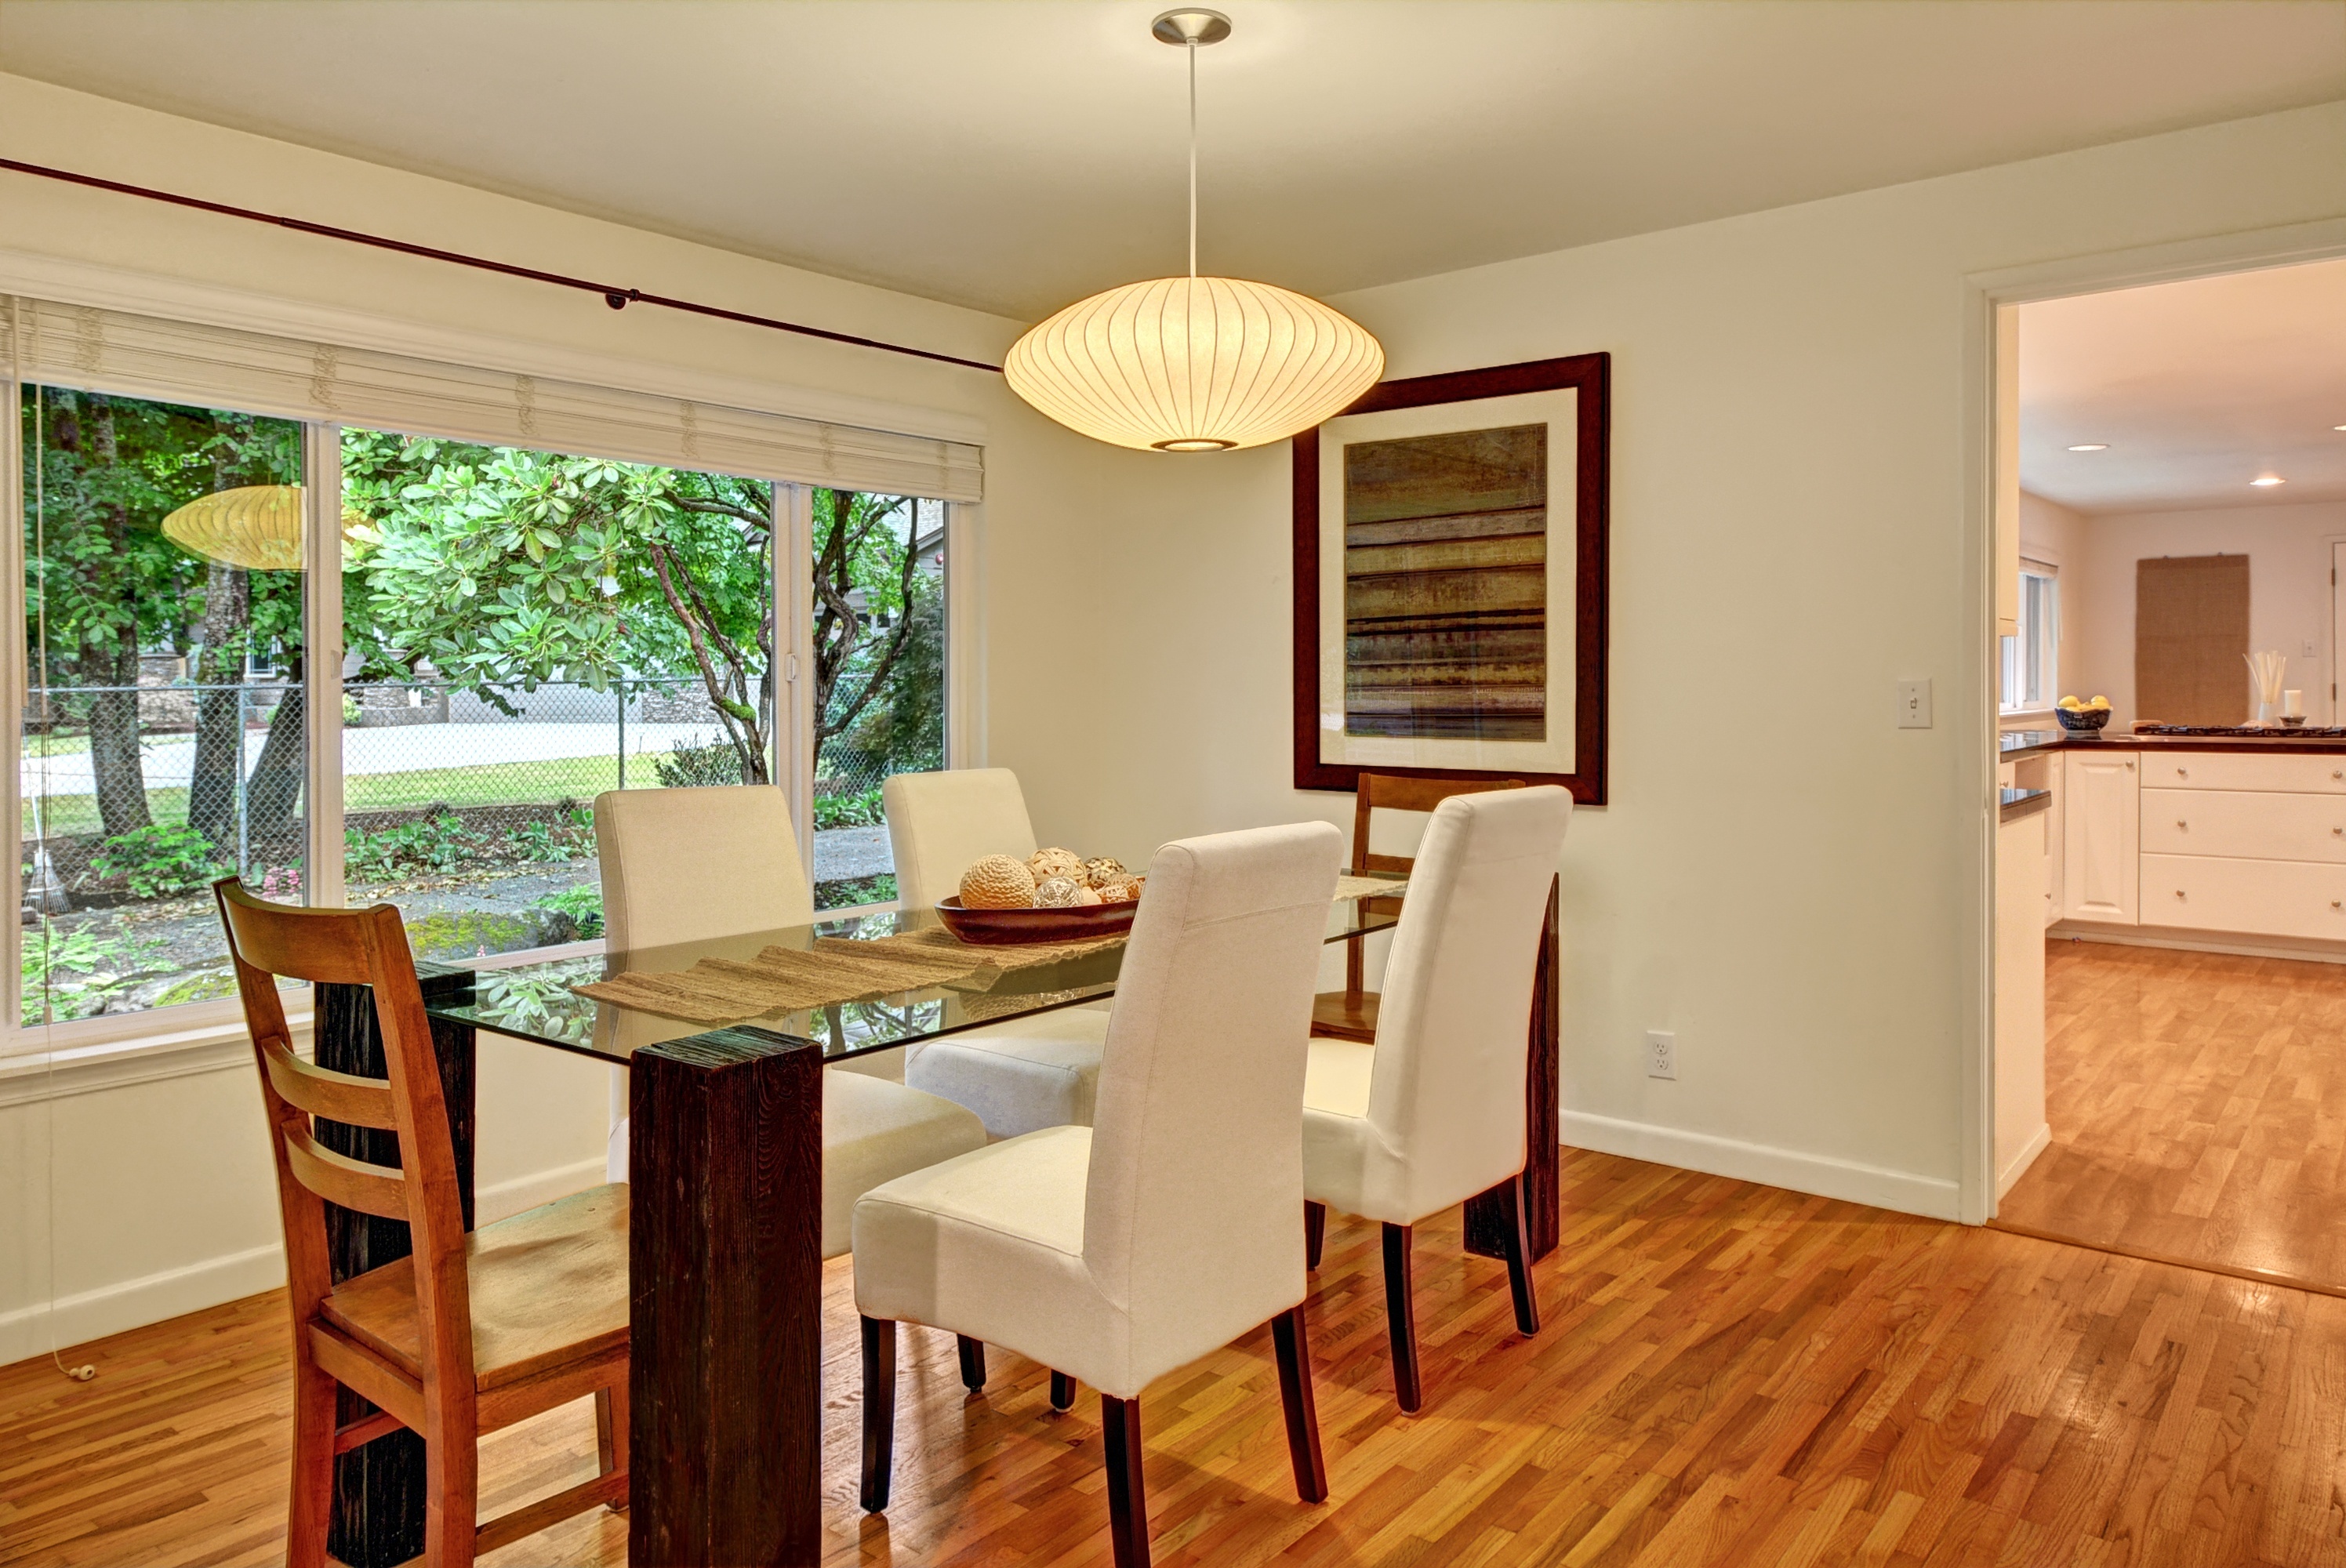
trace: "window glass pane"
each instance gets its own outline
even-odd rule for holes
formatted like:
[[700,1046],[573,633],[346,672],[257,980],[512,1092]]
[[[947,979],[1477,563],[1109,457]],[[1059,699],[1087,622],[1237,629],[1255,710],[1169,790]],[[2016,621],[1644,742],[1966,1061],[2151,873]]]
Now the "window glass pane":
[[301,903],[307,884],[301,425],[291,422],[37,385],[22,395],[27,694],[20,761],[24,891],[20,1022],[30,1026],[233,995],[233,983],[208,883],[233,871],[267,897]]
[[927,499],[818,489],[813,492],[812,636],[815,672],[814,876],[817,907],[830,909],[892,900],[896,896],[892,857],[880,801],[880,784],[892,773],[938,769],[945,766],[945,504]]
[[601,935],[601,907],[590,810],[595,795],[609,789],[772,782],[772,486],[763,482],[591,458],[361,430],[344,432],[344,704],[345,874],[351,903],[389,901],[403,908],[418,956],[456,958],[520,951]]

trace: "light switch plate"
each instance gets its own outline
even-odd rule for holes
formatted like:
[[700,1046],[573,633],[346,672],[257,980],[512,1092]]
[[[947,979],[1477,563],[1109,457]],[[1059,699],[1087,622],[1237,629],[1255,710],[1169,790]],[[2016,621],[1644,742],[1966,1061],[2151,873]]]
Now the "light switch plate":
[[1933,727],[1932,697],[1932,683],[1929,679],[1899,681],[1897,687],[1898,727],[1905,728],[1928,728]]

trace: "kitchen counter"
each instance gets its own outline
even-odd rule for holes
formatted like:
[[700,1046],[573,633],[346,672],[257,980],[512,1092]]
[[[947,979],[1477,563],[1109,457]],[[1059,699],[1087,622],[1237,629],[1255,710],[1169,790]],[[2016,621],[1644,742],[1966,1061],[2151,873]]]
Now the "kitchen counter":
[[2000,789],[2000,822],[2010,823],[2048,809],[2052,802],[2052,791],[2043,789],[2018,789],[2007,787]]
[[2252,734],[2232,733],[2193,735],[2148,734],[2106,730],[2096,735],[2076,735],[2056,729],[2008,731],[2000,734],[2000,759],[2004,761],[2055,750],[2080,751],[2128,749],[2141,751],[2179,750],[2275,754],[2346,754],[2346,732],[2326,730],[2311,733],[2276,729]]

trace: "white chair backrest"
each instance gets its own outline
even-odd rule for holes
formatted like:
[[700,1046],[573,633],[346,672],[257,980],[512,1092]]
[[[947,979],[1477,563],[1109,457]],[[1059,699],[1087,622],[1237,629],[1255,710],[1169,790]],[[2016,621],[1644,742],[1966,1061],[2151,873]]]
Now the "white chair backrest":
[[594,813],[607,949],[617,952],[696,942],[808,923],[815,917],[811,891],[796,843],[790,809],[782,789],[768,785],[609,791],[596,797]]
[[1567,790],[1544,786],[1449,798],[1434,809],[1415,861],[1385,971],[1367,1116],[1385,1148],[1409,1169],[1412,1188],[1471,1194],[1500,1182],[1522,1167],[1525,1153],[1525,1083],[1528,1020],[1540,934],[1572,805]]
[[1131,1310],[1139,1341],[1201,1355],[1301,1300],[1304,1289],[1301,1226],[1301,1105],[1308,1033],[1321,948],[1343,848],[1342,834],[1321,822],[1212,835],[1168,844],[1156,852],[1123,962],[1100,1074],[1086,1200],[1084,1260],[1104,1294]]
[[957,891],[962,873],[977,860],[997,852],[1028,860],[1039,848],[1015,773],[1004,768],[896,774],[882,781],[882,802],[891,840],[899,900],[905,910],[926,910]]

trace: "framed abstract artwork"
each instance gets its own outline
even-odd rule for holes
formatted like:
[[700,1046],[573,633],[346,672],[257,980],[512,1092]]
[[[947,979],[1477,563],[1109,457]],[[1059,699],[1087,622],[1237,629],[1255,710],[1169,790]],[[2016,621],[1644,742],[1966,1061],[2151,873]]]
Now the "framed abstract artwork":
[[1606,802],[1609,355],[1597,353],[1380,383],[1339,416],[1293,439],[1294,770],[1297,789],[1354,789],[1360,770],[1415,776],[1491,775],[1565,786],[1582,805]]

